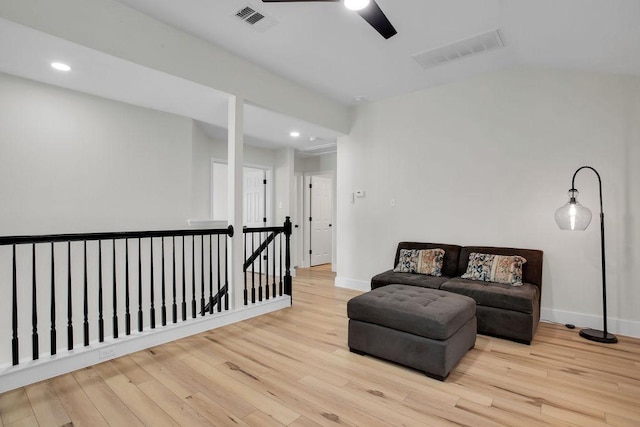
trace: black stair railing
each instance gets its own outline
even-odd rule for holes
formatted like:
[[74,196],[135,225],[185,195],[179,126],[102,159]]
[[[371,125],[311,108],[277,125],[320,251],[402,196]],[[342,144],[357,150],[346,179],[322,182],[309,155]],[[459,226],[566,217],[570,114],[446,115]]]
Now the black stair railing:
[[[80,309],[73,304],[76,297],[82,300],[82,340],[84,346],[89,346],[92,338],[104,343],[105,337],[119,339],[120,321],[124,313],[125,335],[131,335],[131,305],[137,303],[137,330],[142,333],[145,327],[156,329],[156,305],[161,304],[161,326],[167,326],[167,309],[171,310],[171,318],[174,324],[178,322],[178,297],[182,300],[181,319],[187,321],[187,299],[191,300],[191,318],[202,316],[229,309],[227,262],[229,237],[233,236],[233,226],[222,229],[127,232],[0,237],[0,248],[11,248],[0,253],[11,257],[11,267],[7,272],[11,277],[0,276],[0,283],[11,283],[11,343],[12,365],[20,364],[20,335],[28,331],[25,327],[20,328],[19,319],[26,319],[24,311],[30,304],[32,360],[38,360],[40,353],[39,316],[45,309],[38,306],[44,298],[48,298],[50,325],[49,343],[51,356],[58,352],[57,315],[66,308],[67,350],[74,350],[74,316],[78,316]],[[111,295],[111,313],[106,312],[104,299]],[[176,262],[176,245],[181,244],[181,262]],[[66,288],[58,286],[61,276],[66,278]],[[105,325],[105,317],[112,319],[110,332]],[[66,301],[63,305],[58,297],[66,290]],[[190,271],[191,293],[187,287],[187,271]],[[136,243],[133,252],[129,250],[129,241]],[[167,280],[171,281],[169,296],[166,290]],[[177,291],[181,273],[182,292]],[[196,312],[196,300],[200,299],[200,310]],[[49,295],[43,295],[42,290],[50,289]],[[124,306],[117,301],[124,298]],[[143,319],[147,311],[148,323]],[[108,293],[109,279],[112,289]],[[138,290],[131,296],[132,288]],[[48,269],[48,275],[40,274]],[[206,297],[207,284],[210,293]],[[112,277],[103,277],[110,272]],[[196,283],[200,284],[198,293]],[[157,277],[159,270],[162,278]]]
[[243,228],[244,240],[244,263],[243,267],[244,279],[244,304],[254,303],[284,295],[292,296],[292,280],[290,272],[290,238],[292,230],[291,218],[287,216],[283,226],[271,227]]

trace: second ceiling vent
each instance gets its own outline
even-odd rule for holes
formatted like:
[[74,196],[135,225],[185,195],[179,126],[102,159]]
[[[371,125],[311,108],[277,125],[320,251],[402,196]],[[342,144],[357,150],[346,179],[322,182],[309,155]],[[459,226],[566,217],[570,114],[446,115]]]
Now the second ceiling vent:
[[495,29],[488,32],[484,33],[443,46],[416,54],[411,56],[424,68],[430,68],[444,63],[485,52],[504,47],[504,42],[499,30]]

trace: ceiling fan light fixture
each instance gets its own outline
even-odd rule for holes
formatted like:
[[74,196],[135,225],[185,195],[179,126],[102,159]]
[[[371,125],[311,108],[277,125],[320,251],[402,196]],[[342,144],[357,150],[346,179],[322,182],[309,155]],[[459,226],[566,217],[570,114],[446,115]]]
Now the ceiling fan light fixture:
[[355,10],[355,11],[363,9],[369,5],[370,1],[371,0],[345,0],[344,3],[345,7],[351,10]]

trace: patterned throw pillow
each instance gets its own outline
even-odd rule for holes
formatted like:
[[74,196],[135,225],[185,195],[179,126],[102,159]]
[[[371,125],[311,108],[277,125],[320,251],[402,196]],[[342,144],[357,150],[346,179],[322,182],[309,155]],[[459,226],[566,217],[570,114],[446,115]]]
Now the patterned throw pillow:
[[475,253],[470,253],[467,271],[460,277],[467,279],[507,284],[514,286],[522,286],[522,266],[526,263],[526,259],[520,256],[505,256],[489,254]]
[[436,276],[442,276],[442,271],[443,261],[445,250],[437,248],[439,249],[427,249],[423,250],[413,249],[401,249],[400,252],[398,265],[394,269],[395,272],[402,272],[422,274]]

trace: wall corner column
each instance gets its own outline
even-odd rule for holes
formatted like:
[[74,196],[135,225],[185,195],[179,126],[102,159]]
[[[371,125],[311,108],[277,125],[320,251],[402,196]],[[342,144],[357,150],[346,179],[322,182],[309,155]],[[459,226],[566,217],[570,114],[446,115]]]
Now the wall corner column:
[[230,96],[228,103],[228,221],[234,228],[234,235],[231,239],[230,251],[227,268],[230,273],[231,299],[232,308],[239,308],[244,305],[243,288],[244,290],[243,267],[244,260],[243,255],[243,138],[244,116],[244,99],[237,96]]

